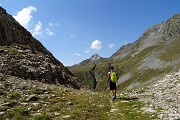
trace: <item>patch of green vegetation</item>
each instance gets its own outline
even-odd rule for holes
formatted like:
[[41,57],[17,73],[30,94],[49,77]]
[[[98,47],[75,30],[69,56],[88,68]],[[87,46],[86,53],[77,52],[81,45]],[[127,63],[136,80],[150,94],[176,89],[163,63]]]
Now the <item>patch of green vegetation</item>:
[[124,102],[123,101],[123,100],[116,99],[112,104],[113,107],[114,105],[114,109],[115,109],[117,110],[111,113],[110,114],[110,120],[149,120],[156,119],[157,117],[156,115],[143,112],[141,109],[141,108],[145,105],[140,102],[136,100],[132,100]]
[[[0,111],[5,111],[10,107],[7,106],[0,106]],[[0,120],[1,120],[1,119],[0,118]]]
[[[141,108],[136,106],[142,105],[132,97],[128,98],[128,97],[123,97],[123,99],[120,97],[111,102],[111,98],[109,95],[109,91],[101,92],[103,93],[92,92],[84,90],[76,90],[71,88],[67,88],[63,86],[58,86],[46,84],[41,84],[38,82],[31,85],[36,84],[36,87],[33,88],[34,90],[29,90],[27,87],[23,88],[19,88],[27,92],[28,93],[20,93],[20,95],[16,92],[7,92],[8,96],[6,102],[4,99],[3,103],[8,103],[8,105],[3,106],[0,107],[0,111],[5,113],[0,114],[0,120],[9,119],[17,120],[21,119],[23,120],[30,119],[39,120],[44,119],[42,120],[61,119],[70,119],[77,120],[81,119],[84,120],[89,119],[96,120],[109,120],[113,119],[118,120],[122,118],[132,120],[137,116],[148,118],[149,114],[144,115],[140,109]],[[38,98],[36,101],[26,100],[30,95],[35,94],[34,91],[37,90],[36,94]],[[120,110],[117,112],[110,112],[114,105],[116,107]],[[127,99],[130,103],[126,103],[120,102],[123,100]],[[20,96],[18,100],[16,100],[16,96]],[[133,103],[135,104],[129,104]]]
[[[93,79],[89,72],[94,65],[95,64],[89,64],[87,65],[83,65],[78,67],[70,68],[70,70],[75,76],[75,77],[79,78],[82,82],[89,86],[90,89],[94,88],[93,87]],[[105,59],[96,63],[96,70],[95,70],[97,75],[98,75],[97,79],[98,83],[97,87],[98,86],[100,85],[103,84],[104,87],[104,83],[101,83],[103,81],[107,79],[108,67],[107,68],[108,61]]]
[[17,49],[12,46],[0,46],[0,49],[7,50],[9,54],[13,54],[19,56],[21,56],[23,54],[17,50]]
[[[60,113],[60,116],[56,116],[55,120],[56,119],[62,119],[63,116],[69,115],[72,116],[68,119],[73,119],[78,120],[79,118],[84,119],[91,119],[89,118],[98,119],[107,119],[107,117],[105,114],[110,108],[108,99],[104,96],[96,93],[92,93],[85,91],[76,91],[76,92],[71,94],[65,90],[66,91],[62,90],[54,94],[61,96],[61,97],[52,98],[50,102],[55,104],[48,105],[48,106],[42,110],[45,112],[55,112]],[[99,104],[102,104],[103,107],[98,107]]]
[[91,87],[89,88],[92,88],[93,84],[93,80],[91,74],[90,76],[89,70],[85,70],[80,72],[74,73],[75,77],[79,78],[81,81],[82,82]]
[[[163,43],[161,44],[147,48],[140,52],[136,54],[132,55],[132,53],[131,53],[127,55],[123,58],[119,60],[114,61],[110,61],[110,59],[105,59],[98,62],[96,62],[96,70],[99,74],[100,75],[98,78],[97,91],[102,91],[104,88],[106,84],[108,69],[108,64],[111,63],[115,68],[118,73],[119,77],[120,76],[128,72],[129,71],[133,74],[132,81],[129,82],[129,86],[131,84],[135,77],[136,79],[138,75],[135,70],[140,65],[142,60],[152,53],[152,52],[160,49],[163,47]],[[78,78],[91,88],[93,87],[93,80],[89,73],[89,71],[93,66],[95,64],[88,64],[86,65],[82,65],[71,68],[70,69],[71,72]],[[123,87],[124,89],[124,86],[120,86]],[[137,78],[136,80],[138,80]]]
[[175,14],[171,19],[167,20],[165,28],[166,36],[172,37],[177,36],[179,36],[179,29],[180,31],[179,26],[180,25],[179,22],[180,17],[179,14]]
[[49,120],[51,118],[47,115],[45,114],[47,113],[43,113],[41,114],[36,114],[33,118],[33,120]]
[[19,99],[21,96],[22,95],[17,92],[11,92],[10,94],[9,92],[9,97],[12,99]]
[[11,118],[15,120],[20,120],[18,119],[24,120],[28,119],[30,111],[29,111],[27,107],[26,107],[20,106],[22,107],[15,107],[12,109],[7,111],[4,117],[5,118]]
[[15,43],[12,44],[13,47],[17,46],[23,49],[30,49],[30,46],[21,44]]
[[125,68],[130,71],[133,70],[139,66],[140,62],[154,51],[154,50],[159,48],[161,46],[157,45],[156,46],[152,46],[143,50],[140,52],[132,56],[133,55],[129,55],[124,58],[115,64],[120,65],[124,68]]
[[[48,85],[46,90],[46,94],[43,93],[38,91],[38,94],[44,97],[39,97],[39,99],[34,103],[38,103],[36,105],[30,101],[25,101],[25,103],[26,104],[19,104],[24,102],[24,101],[21,101],[23,96],[20,95],[15,92],[10,93],[10,97],[6,98],[10,100],[5,101],[3,102],[8,102],[12,103],[11,97],[16,98],[19,96],[19,98],[15,105],[11,106],[7,106],[1,107],[0,108],[1,111],[5,111],[5,114],[0,115],[0,120],[7,119],[12,119],[16,120],[23,119],[21,120],[32,118],[37,120],[46,119],[50,120],[51,119],[63,119],[63,116],[69,115],[70,117],[69,119],[79,120],[79,118],[84,119],[99,119],[108,120],[108,115],[107,117],[106,112],[110,110],[111,107],[108,99],[105,95],[97,93],[85,91],[86,90],[76,90],[68,88],[51,85]],[[30,92],[31,95],[34,92]],[[40,90],[38,89],[36,88],[36,90]],[[10,109],[7,111],[5,110]]]
[[144,87],[140,87],[136,89],[138,93],[138,94],[142,94],[143,93],[148,91],[146,90],[150,89],[146,86],[142,86]]
[[26,49],[30,49],[31,48],[27,45],[25,45],[14,43],[10,46],[0,46],[0,49],[6,50],[10,53],[9,54],[17,55],[15,56],[20,56],[24,53],[17,51],[19,50],[15,47],[17,46],[24,50]]
[[153,69],[151,68],[144,70],[140,73],[133,73],[133,76],[131,78],[119,85],[118,90],[122,90],[129,86],[130,85],[134,82],[138,82],[142,83],[146,82],[146,81],[151,79],[157,76],[160,76],[170,72],[171,70],[172,72],[172,67],[168,66],[170,67],[167,67],[163,69],[159,70],[160,69]]
[[166,50],[165,48],[165,52],[160,55],[160,59],[168,62],[171,61],[176,60],[180,58],[180,51],[179,53],[180,49],[180,46],[179,48],[180,44],[180,37],[178,38],[176,38],[178,39],[174,41],[172,45],[170,45]]

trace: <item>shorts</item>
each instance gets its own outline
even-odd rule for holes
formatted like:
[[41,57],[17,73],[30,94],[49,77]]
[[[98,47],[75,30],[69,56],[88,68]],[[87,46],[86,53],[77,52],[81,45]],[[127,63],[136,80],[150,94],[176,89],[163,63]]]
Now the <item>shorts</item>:
[[116,90],[117,88],[116,87],[116,83],[114,83],[110,81],[110,90]]

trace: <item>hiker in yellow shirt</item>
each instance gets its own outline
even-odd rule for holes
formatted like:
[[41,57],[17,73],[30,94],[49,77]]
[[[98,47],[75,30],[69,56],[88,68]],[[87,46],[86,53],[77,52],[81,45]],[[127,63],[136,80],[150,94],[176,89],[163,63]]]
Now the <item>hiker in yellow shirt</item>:
[[118,82],[118,76],[116,70],[115,72],[113,65],[112,67],[111,65],[110,70],[108,73],[108,77],[106,85],[106,89],[107,88],[109,84],[111,94],[112,96],[112,102],[116,97],[116,91],[117,87],[116,86],[116,82]]

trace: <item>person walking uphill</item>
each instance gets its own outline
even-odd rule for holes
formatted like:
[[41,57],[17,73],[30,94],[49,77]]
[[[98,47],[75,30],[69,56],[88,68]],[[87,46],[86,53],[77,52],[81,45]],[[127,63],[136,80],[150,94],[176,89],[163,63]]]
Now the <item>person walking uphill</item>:
[[116,88],[117,90],[116,86],[116,82],[118,82],[118,76],[116,70],[115,72],[113,65],[112,67],[111,65],[110,70],[108,73],[108,77],[106,85],[106,89],[107,88],[109,83],[110,91],[112,96],[112,100],[114,100],[116,97]]

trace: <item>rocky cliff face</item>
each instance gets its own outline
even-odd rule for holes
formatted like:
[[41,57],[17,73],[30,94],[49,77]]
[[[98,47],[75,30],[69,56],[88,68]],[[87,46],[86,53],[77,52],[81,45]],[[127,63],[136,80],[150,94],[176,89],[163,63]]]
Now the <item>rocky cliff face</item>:
[[6,12],[6,10],[1,7],[0,8],[0,72],[6,75],[11,75],[19,77],[25,79],[29,79],[42,81],[47,83],[62,84],[76,88],[80,88],[81,86],[78,79],[75,78],[69,70],[65,67],[37,40],[23,27],[10,15]]

